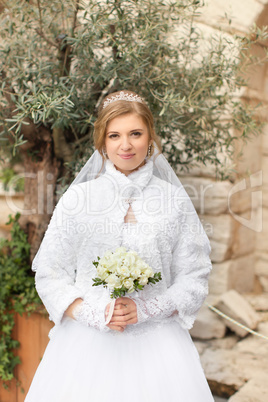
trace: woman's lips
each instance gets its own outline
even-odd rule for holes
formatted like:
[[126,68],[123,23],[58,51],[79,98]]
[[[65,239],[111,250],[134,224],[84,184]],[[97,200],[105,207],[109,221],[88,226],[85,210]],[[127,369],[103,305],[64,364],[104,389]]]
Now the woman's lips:
[[124,154],[126,155],[122,154],[119,154],[119,156],[123,159],[128,159],[132,158],[135,154]]

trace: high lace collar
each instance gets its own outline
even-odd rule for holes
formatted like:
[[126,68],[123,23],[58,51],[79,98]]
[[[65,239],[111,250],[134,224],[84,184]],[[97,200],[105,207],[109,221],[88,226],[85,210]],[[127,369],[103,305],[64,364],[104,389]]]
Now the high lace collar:
[[121,189],[123,187],[125,188],[124,195],[132,196],[136,191],[134,190],[143,190],[144,187],[146,187],[152,177],[153,173],[153,161],[150,159],[145,159],[145,164],[138,169],[132,172],[128,175],[126,175],[120,171],[116,169],[115,165],[111,161],[110,159],[106,159],[105,165],[106,173],[112,176],[117,182]]

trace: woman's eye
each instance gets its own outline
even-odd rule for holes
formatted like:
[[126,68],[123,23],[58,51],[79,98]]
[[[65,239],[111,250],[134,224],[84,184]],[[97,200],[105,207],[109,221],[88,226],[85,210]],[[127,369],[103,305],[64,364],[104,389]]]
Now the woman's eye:
[[[138,132],[133,132],[130,134],[136,136],[134,137],[139,137],[141,134],[141,132],[136,131]],[[109,138],[114,138],[118,137],[118,134],[113,134],[109,135]]]

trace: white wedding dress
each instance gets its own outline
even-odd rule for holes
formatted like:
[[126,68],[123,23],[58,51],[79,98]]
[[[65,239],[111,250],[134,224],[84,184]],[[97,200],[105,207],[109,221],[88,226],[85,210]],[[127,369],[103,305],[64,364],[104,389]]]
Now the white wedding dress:
[[[177,198],[178,208],[172,207],[167,214],[167,202],[174,198],[174,187],[167,189],[167,185],[153,175],[152,165],[149,161],[137,171],[127,176],[116,170],[111,161],[106,161],[106,174],[87,184],[80,184],[76,192],[76,205],[71,192],[59,202],[33,266],[36,271],[36,283],[37,289],[55,325],[51,332],[49,343],[24,402],[210,402],[214,401],[203,371],[197,351],[188,332],[207,293],[207,283],[211,265],[209,258],[210,248],[208,240],[195,213],[189,214],[189,201],[184,192],[183,202]],[[92,286],[92,279],[95,275],[95,267],[90,263],[109,249],[113,250],[120,246],[135,250],[157,272],[161,272],[163,280],[154,285],[145,287],[143,291],[129,295],[137,302],[139,323],[129,326],[121,333],[110,330],[104,324],[104,308],[110,301],[107,289]],[[63,317],[63,313],[71,302],[79,296],[92,302],[91,325],[86,326],[72,319]],[[122,188],[128,190],[127,197],[135,195],[135,189],[140,191],[141,197],[135,197],[132,206],[137,223],[123,223],[129,204],[120,201],[122,197]],[[114,199],[115,193],[118,197],[112,206],[104,204],[109,199]],[[160,198],[159,189],[165,194],[160,207],[156,201]],[[107,218],[114,223],[109,230],[104,223]],[[185,224],[183,232],[177,230]],[[92,203],[89,208],[89,191]],[[82,222],[86,229],[82,234]],[[100,195],[105,193],[106,201]],[[94,224],[101,223],[99,228]]]

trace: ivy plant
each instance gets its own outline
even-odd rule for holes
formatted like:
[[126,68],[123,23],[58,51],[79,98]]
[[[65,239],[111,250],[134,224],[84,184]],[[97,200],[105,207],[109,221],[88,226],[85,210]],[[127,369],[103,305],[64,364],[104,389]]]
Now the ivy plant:
[[35,289],[34,278],[30,273],[30,262],[29,258],[30,252],[30,246],[27,240],[27,236],[20,226],[18,221],[21,214],[17,213],[13,218],[10,214],[7,225],[12,225],[10,239],[0,239],[0,338],[0,377],[5,384],[14,378],[14,369],[20,362],[19,356],[15,353],[19,346],[19,342],[13,336],[13,330],[15,323],[15,312],[21,315],[25,312],[29,314],[37,309],[41,302]]

